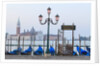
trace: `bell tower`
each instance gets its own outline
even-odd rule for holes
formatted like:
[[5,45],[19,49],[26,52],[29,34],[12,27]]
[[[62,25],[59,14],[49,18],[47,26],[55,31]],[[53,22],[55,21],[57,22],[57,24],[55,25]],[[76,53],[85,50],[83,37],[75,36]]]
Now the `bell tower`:
[[16,35],[19,35],[20,33],[20,18],[18,18],[17,26],[16,31]]

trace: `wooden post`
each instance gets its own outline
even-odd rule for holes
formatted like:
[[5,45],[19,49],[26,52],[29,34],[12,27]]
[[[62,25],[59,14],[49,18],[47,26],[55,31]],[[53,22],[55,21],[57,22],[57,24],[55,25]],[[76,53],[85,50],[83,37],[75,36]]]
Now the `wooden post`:
[[52,41],[52,46],[51,44],[52,48],[54,45],[53,46],[54,41]]
[[34,36],[34,43],[33,43],[35,47],[35,44],[36,34]]
[[10,35],[10,51],[12,51],[12,37]]
[[[58,45],[59,47],[59,40],[60,30],[58,28],[58,43],[57,41]],[[58,52],[56,53],[59,53],[59,50],[57,46],[58,51],[57,49]]]
[[84,51],[86,48],[86,41],[84,39]]
[[23,37],[23,52],[24,50],[24,35]]
[[[72,54],[73,56],[74,46],[74,30],[72,30]],[[75,25],[73,24],[72,24],[73,26]]]
[[55,54],[57,54],[57,38],[55,41]]
[[8,53],[10,51],[9,46],[10,48],[9,40],[11,39],[8,39]]
[[44,55],[45,53],[45,37],[43,40],[43,45]]
[[69,40],[67,40],[67,44],[69,44]]
[[[62,32],[62,40],[63,50],[64,52],[64,29]],[[64,23],[63,24],[64,26]]]
[[79,55],[81,55],[81,43],[80,34],[79,36],[79,47],[80,47],[79,51]]
[[[32,39],[33,35],[31,35],[30,38],[30,44],[31,48],[33,47],[32,44],[33,37]],[[33,49],[32,49],[31,56],[33,56]]]
[[35,35],[32,35],[31,38],[31,45],[32,49],[31,56],[33,56],[34,52],[33,53],[34,49],[33,43],[34,45],[33,40],[33,36]]
[[30,45],[32,48],[32,36],[30,36]]
[[7,36],[5,39],[5,50],[6,52],[6,48],[7,40]]
[[59,48],[58,50],[59,40],[60,34],[60,30],[58,28],[58,40],[57,44],[58,42],[57,47],[57,55],[59,50]]
[[[20,35],[18,35],[18,48],[20,48]],[[20,52],[17,53],[20,55]]]
[[35,44],[36,34],[34,34],[33,39],[34,37],[33,44],[33,52],[34,54],[34,50]]
[[66,46],[66,38],[64,38],[64,43]]
[[58,28],[58,45],[59,43],[59,34],[60,30]]

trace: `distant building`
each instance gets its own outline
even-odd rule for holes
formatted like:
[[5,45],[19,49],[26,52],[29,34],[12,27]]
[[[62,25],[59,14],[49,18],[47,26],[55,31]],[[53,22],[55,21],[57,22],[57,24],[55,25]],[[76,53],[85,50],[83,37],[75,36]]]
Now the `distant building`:
[[[88,37],[84,36],[80,36],[80,41],[81,40],[85,40],[90,41],[91,40],[91,36]],[[75,38],[74,40],[77,40],[75,41],[79,40],[79,38]]]
[[6,34],[6,38],[8,39],[12,39],[11,38],[16,40],[17,39],[18,39],[19,34],[22,40],[24,36],[24,39],[28,40],[32,40],[30,39],[35,40],[43,40],[43,35],[42,31],[35,31],[34,27],[31,27],[33,28],[29,31],[30,30],[25,31],[25,29],[21,34],[20,31],[20,19],[18,17],[18,20],[16,30],[16,34],[13,34],[9,35],[11,34]]
[[36,40],[43,40],[43,35],[42,31],[38,31],[37,33],[36,31]]
[[19,35],[20,33],[20,19],[18,17],[18,21],[16,29],[16,35]]
[[[49,40],[57,40],[58,39],[58,35],[49,35]],[[60,34],[59,36],[59,40],[62,40],[62,36]],[[47,40],[47,35],[44,35],[44,39]]]
[[80,40],[89,40],[90,42],[91,38],[90,36],[88,37],[84,37],[80,36]]
[[[43,35],[42,31],[35,31],[34,27],[31,28],[31,30],[27,30],[23,29],[25,30],[21,33],[20,31],[21,27],[20,22],[20,18],[18,18],[18,20],[16,28],[16,34],[10,34],[6,33],[6,39],[10,39],[17,40],[19,35],[20,35],[20,39],[22,40],[24,36],[25,41],[26,40],[33,40],[42,41],[43,39],[47,40],[47,35]],[[58,35],[52,35],[54,34],[50,35],[49,36],[49,40],[54,40],[58,39]],[[59,40],[62,40],[62,36],[60,34],[59,36]]]

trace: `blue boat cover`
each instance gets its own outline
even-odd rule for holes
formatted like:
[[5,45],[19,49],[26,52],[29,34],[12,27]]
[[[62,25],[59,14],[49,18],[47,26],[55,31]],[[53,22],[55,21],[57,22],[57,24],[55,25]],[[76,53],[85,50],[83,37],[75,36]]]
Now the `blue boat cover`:
[[42,55],[43,54],[43,50],[41,46],[39,46],[39,48],[33,53],[36,55]]
[[17,52],[21,52],[21,50],[23,49],[19,48],[17,49],[16,49],[10,52],[7,53],[11,54],[15,54],[16,56]]
[[73,55],[77,55],[78,54],[74,51],[73,50]]
[[90,56],[90,54],[89,53],[78,46],[77,45],[77,50],[79,53],[79,50],[81,55]]
[[89,53],[90,51],[90,49],[87,45],[86,48]]
[[55,53],[55,51],[53,47],[51,46],[49,50],[49,51],[51,54],[52,55],[56,54]]
[[30,47],[21,53],[25,53],[32,52],[32,48],[33,47],[29,46]]

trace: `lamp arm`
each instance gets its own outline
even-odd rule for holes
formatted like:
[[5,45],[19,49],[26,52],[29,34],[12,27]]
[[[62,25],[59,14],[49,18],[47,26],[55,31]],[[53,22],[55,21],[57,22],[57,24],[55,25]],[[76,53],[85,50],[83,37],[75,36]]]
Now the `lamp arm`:
[[55,24],[51,18],[51,22],[54,26],[55,25],[59,22],[57,20]]
[[43,24],[40,20],[40,24],[43,25],[47,23],[47,18]]

